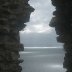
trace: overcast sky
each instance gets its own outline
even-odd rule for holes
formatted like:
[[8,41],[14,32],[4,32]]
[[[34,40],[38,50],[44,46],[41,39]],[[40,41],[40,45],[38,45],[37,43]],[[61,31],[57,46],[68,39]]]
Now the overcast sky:
[[51,19],[53,16],[52,14],[55,9],[51,4],[51,1],[49,0],[30,0],[29,3],[29,4],[35,8],[35,11],[31,14],[30,19],[31,20],[27,23],[25,24],[27,25],[24,31],[22,31],[20,35],[21,39],[21,41],[25,46],[26,47],[37,47],[40,46],[38,47],[42,46],[40,47],[44,46],[42,47],[56,46],[61,46],[61,44],[58,44],[56,40],[56,34],[54,28],[49,27],[49,23]]

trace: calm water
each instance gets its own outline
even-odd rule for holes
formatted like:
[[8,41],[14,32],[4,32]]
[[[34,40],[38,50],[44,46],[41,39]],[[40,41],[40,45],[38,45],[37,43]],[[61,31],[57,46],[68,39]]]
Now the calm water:
[[26,47],[24,52],[20,52],[21,58],[24,59],[24,62],[21,64],[23,68],[23,71],[21,72],[65,72],[64,68],[63,70],[63,66],[62,62],[63,64],[64,53],[63,48],[59,48],[55,47],[57,48],[53,47],[55,48],[51,47],[50,48],[48,47],[49,48],[45,47],[33,47],[35,48],[31,47],[33,48],[29,47],[31,48],[27,47],[29,48]]

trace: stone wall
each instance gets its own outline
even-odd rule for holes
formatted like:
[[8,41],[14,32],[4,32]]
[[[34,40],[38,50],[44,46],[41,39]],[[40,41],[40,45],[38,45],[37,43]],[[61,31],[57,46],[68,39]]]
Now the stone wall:
[[21,31],[26,25],[24,23],[29,21],[30,16],[31,12],[35,11],[34,10],[28,3],[29,0],[0,0],[0,72],[21,72],[22,69],[21,66],[18,65],[22,62],[23,62],[23,60],[19,60],[20,57],[19,52],[19,51],[23,51],[24,49],[23,45],[21,43],[20,45],[20,40],[19,31]]
[[52,19],[50,23],[51,28],[52,27],[55,27],[56,32],[58,36],[57,39],[58,42],[64,43],[65,56],[63,66],[64,64],[64,68],[68,69],[67,70],[66,72],[72,72],[72,0],[52,0],[52,4],[55,6],[56,10],[56,11],[53,12],[54,17]]

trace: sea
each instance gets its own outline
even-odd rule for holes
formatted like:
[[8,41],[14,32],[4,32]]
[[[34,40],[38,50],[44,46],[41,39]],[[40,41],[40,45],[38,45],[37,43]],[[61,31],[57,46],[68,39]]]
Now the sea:
[[20,64],[22,67],[22,72],[63,72],[67,71],[63,68],[64,56],[65,53],[63,48],[61,47],[26,47],[25,46],[24,51],[20,52],[20,58],[24,60],[25,61],[21,64]]

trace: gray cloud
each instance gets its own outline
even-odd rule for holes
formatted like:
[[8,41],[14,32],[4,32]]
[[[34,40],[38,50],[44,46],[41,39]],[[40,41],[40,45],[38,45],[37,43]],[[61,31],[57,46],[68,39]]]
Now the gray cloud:
[[[47,27],[48,26],[50,21],[53,16],[52,14],[55,9],[51,4],[51,1],[49,0],[30,0],[29,2],[31,6],[32,6],[36,9],[35,10],[31,15],[30,20],[31,21],[27,23],[27,27],[25,27],[33,31],[35,30],[33,27],[33,25],[42,25],[42,24]],[[50,34],[49,31],[46,31],[46,33],[42,32],[44,33],[28,33],[30,34],[26,33],[22,33],[20,34],[21,40],[21,41],[24,45],[29,47],[30,46],[58,46],[59,45],[60,46],[62,44],[57,44],[56,37],[56,35],[54,30],[53,28],[51,32],[50,30]]]

